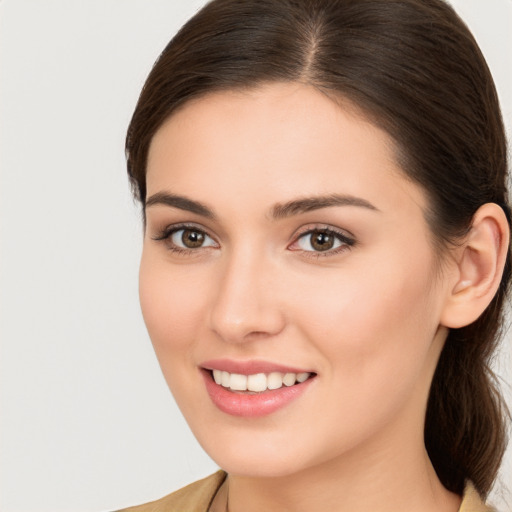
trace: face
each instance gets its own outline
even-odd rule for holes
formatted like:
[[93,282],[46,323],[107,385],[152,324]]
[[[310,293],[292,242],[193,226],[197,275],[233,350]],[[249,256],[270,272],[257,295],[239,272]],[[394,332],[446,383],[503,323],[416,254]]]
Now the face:
[[249,91],[215,93],[185,105],[158,130],[149,149],[147,219],[140,273],[140,298],[145,321],[166,380],[196,437],[213,459],[231,474],[281,476],[323,465],[341,464],[350,458],[396,450],[423,441],[423,421],[429,385],[446,332],[438,325],[448,288],[438,274],[431,236],[423,214],[427,203],[421,190],[405,178],[395,162],[391,139],[350,107],[345,108],[312,88],[297,84],[273,84]]

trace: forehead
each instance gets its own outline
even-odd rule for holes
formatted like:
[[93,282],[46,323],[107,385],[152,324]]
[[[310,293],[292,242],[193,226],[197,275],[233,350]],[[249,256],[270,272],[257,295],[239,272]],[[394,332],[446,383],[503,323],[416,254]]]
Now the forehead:
[[242,208],[254,200],[282,201],[287,196],[335,193],[362,194],[385,207],[396,203],[401,194],[413,195],[415,203],[424,204],[423,193],[406,178],[396,162],[393,141],[388,134],[371,123],[349,102],[334,100],[312,87],[294,83],[265,85],[251,90],[215,92],[189,102],[167,120],[154,136],[149,153],[147,170],[148,196],[167,188],[178,193],[196,194],[198,199],[208,201],[214,191],[216,197],[224,196],[225,202],[235,203],[234,192]]

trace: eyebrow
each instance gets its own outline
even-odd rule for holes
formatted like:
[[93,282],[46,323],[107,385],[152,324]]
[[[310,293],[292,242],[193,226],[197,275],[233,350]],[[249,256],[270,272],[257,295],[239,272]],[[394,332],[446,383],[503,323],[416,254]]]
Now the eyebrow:
[[157,205],[163,205],[191,212],[212,220],[216,218],[214,212],[208,207],[202,203],[182,196],[164,192],[158,192],[148,198],[145,204],[145,208]]
[[308,197],[290,201],[282,204],[278,204],[273,207],[271,211],[271,216],[275,219],[280,219],[324,208],[339,206],[353,206],[365,208],[374,211],[381,211],[376,207],[365,199],[349,195],[331,194],[333,195]]
[[[273,206],[270,211],[270,216],[274,219],[281,219],[300,214],[320,209],[338,206],[353,206],[365,208],[374,211],[379,211],[379,209],[365,199],[349,195],[331,194],[333,195],[308,197],[293,200],[285,203],[279,203]],[[148,198],[145,204],[145,208],[157,205],[163,205],[191,212],[212,220],[217,219],[213,210],[201,202],[190,199],[186,197],[166,192],[158,192]]]

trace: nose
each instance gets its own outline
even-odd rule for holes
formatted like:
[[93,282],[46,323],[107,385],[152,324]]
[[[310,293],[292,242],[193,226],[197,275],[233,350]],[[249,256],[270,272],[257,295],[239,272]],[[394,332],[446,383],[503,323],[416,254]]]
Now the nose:
[[212,303],[210,317],[210,328],[223,340],[230,343],[241,343],[274,336],[280,333],[285,327],[285,317],[279,302],[277,273],[270,263],[264,261],[262,257],[254,254],[250,255],[246,254],[232,257],[223,261],[223,267],[217,278],[218,285]]

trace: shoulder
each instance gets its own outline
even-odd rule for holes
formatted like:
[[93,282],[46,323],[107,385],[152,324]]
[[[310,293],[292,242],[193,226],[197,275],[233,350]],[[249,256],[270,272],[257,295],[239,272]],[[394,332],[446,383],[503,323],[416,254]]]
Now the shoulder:
[[170,494],[158,500],[145,504],[120,510],[119,512],[207,512],[208,509],[217,491],[225,479],[227,474],[220,469],[219,471],[202,480],[197,481]]
[[[220,470],[208,477],[195,482],[172,493],[158,500],[138,506],[126,508],[116,512],[207,512],[212,500],[227,476],[224,471]],[[487,507],[472,484],[468,483],[465,488],[461,506],[458,512],[494,512],[494,509]]]
[[494,512],[494,509],[486,505],[472,484],[468,482],[465,488],[462,502],[460,507],[459,512]]

